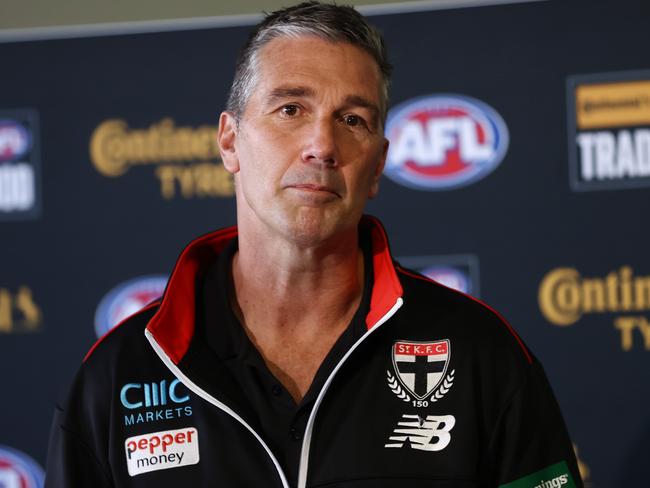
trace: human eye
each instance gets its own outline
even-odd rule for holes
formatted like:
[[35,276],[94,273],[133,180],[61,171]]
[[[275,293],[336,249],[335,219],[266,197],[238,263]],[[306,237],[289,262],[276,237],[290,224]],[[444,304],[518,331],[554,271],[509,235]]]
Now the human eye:
[[291,117],[295,117],[299,112],[300,108],[298,105],[294,104],[286,104],[281,107],[280,110],[281,115],[291,118]]
[[344,114],[341,118],[342,123],[347,127],[354,129],[362,129],[369,130],[369,127],[367,123],[364,118],[356,114]]

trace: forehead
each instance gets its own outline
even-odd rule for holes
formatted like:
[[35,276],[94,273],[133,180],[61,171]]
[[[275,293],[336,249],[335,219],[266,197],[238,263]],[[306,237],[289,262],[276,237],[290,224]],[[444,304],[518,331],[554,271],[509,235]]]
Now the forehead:
[[296,38],[281,37],[274,39],[262,47],[258,55],[259,71],[257,84],[254,91],[254,95],[262,96],[280,85],[293,85],[308,86],[321,93],[326,92],[339,94],[344,96],[357,95],[379,103],[381,77],[379,67],[373,57],[361,48],[346,42],[325,40],[314,36],[305,35]]

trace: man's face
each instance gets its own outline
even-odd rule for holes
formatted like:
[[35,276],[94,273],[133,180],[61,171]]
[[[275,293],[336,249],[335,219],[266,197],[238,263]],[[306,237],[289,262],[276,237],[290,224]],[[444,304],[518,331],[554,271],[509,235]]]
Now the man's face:
[[225,167],[236,176],[239,225],[254,225],[263,232],[272,232],[306,245],[319,243],[356,227],[368,198],[376,195],[388,145],[383,135],[380,108],[380,75],[378,66],[371,56],[356,46],[340,42],[329,42],[313,37],[303,37],[296,39],[278,38],[265,45],[259,54],[260,68],[258,81],[237,126],[233,115],[223,113],[220,120],[219,141]]

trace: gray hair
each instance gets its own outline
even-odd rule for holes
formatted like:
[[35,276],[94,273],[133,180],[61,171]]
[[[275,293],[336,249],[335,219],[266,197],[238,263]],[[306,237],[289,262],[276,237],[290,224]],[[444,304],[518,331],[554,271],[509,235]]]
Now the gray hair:
[[274,39],[281,37],[297,39],[302,36],[314,36],[333,42],[346,42],[361,48],[373,57],[379,68],[381,76],[380,99],[382,118],[386,117],[390,79],[392,67],[388,61],[385,45],[380,32],[368,23],[363,16],[352,7],[310,1],[269,13],[250,35],[238,58],[235,75],[227,103],[226,110],[230,112],[239,120],[258,81],[260,72],[259,53],[262,47]]

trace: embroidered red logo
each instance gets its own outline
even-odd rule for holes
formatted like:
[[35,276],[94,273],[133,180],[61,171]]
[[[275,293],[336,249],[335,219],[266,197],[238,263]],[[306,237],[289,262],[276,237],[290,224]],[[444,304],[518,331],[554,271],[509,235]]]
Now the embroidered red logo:
[[454,376],[454,370],[447,372],[451,354],[450,339],[443,339],[438,341],[427,342],[400,340],[394,343],[391,353],[395,376],[387,371],[389,388],[402,400],[411,403],[417,407],[427,407],[430,402],[434,402],[442,398],[449,390],[453,384]]

